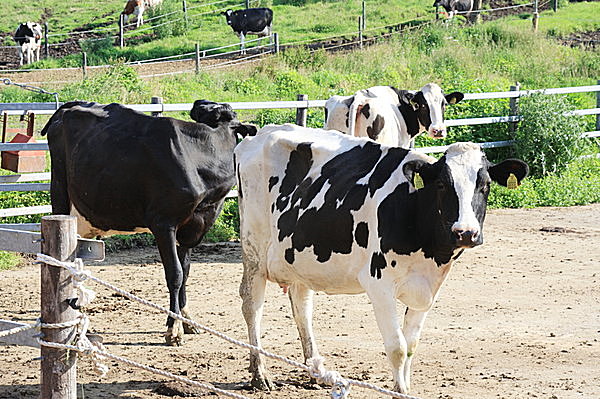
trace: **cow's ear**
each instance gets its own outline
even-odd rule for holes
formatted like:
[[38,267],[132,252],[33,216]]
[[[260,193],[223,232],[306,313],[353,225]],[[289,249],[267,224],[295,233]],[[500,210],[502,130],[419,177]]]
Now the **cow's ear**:
[[256,126],[251,124],[240,124],[240,125],[234,128],[235,133],[240,135],[242,138],[248,136],[255,136],[258,130]]
[[454,92],[445,96],[447,102],[451,105],[457,104],[459,102],[464,98],[464,94],[460,92]]
[[517,185],[520,185],[522,181],[529,173],[529,168],[526,163],[518,159],[508,159],[498,164],[489,167],[488,172],[492,180],[501,185],[506,187],[511,174],[515,176],[517,181]]
[[418,174],[422,180],[425,176],[429,177],[432,168],[433,168],[431,164],[425,161],[421,160],[414,160],[405,163],[403,167],[403,172],[408,182],[416,189],[422,188],[419,182],[415,183],[415,178]]

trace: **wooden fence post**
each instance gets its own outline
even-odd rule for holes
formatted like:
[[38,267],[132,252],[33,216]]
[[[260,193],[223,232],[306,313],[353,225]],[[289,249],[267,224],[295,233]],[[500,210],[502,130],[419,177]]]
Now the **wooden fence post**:
[[362,0],[362,29],[363,31],[366,30],[366,9],[365,0]]
[[123,48],[124,46],[124,15],[122,14],[120,14],[119,23],[119,38],[120,48]]
[[245,0],[245,7],[246,9],[250,8],[250,0]]
[[199,43],[195,43],[195,73],[198,74],[199,74],[200,70],[200,50]]
[[[596,94],[596,107],[599,108],[600,108],[600,91],[597,91]],[[596,117],[596,130],[600,131],[600,114],[597,114]],[[599,81],[598,79],[597,84],[600,85],[600,80]]]
[[[40,397],[52,399],[77,399],[77,384],[76,375],[77,353],[41,346],[41,374]],[[73,287],[70,273],[62,268],[41,264],[41,318],[44,323],[61,323],[74,320],[79,316],[79,312],[69,307],[68,300],[73,297]],[[41,224],[42,252],[60,261],[70,261],[74,259],[77,243],[77,217],[66,215],[52,215],[42,217]],[[48,342],[53,342],[66,344],[71,337],[74,327],[55,329],[42,328],[43,339]]]
[[48,32],[48,24],[46,21],[44,24],[44,48],[45,58],[49,58],[49,51]]
[[[305,107],[299,108],[301,107],[298,107],[296,113],[296,124],[300,126],[306,127],[307,121],[307,108]],[[298,94],[297,96],[297,100],[300,101],[307,101],[308,99],[308,95],[302,94]]]
[[82,52],[82,69],[83,79],[86,79],[87,75],[87,54],[86,52]]
[[[511,97],[509,100],[510,115],[512,116],[517,115],[519,114],[518,105],[519,98],[517,97]],[[510,125],[510,133],[513,135],[517,127],[517,122],[512,122]],[[520,83],[516,81],[516,85],[510,86],[510,91],[519,91],[520,89]]]
[[[163,98],[161,97],[157,97],[153,96],[151,99],[151,104],[163,104]],[[153,111],[152,113],[151,111],[151,115],[155,117],[159,117],[163,116],[162,112],[158,111],[157,112]]]
[[358,36],[359,46],[362,50],[363,46],[363,32],[362,27],[363,25],[362,18],[360,15],[358,18]]
[[538,0],[535,0],[534,3],[534,11],[532,19],[533,31],[536,32],[538,31],[538,21],[539,17],[538,6]]
[[558,0],[552,0],[553,11],[556,12],[558,7]]
[[273,50],[274,54],[278,54],[280,50],[279,45],[279,39],[278,34],[279,33],[275,32],[273,34]]
[[473,24],[477,24],[480,22],[481,18],[481,12],[477,11],[482,9],[482,0],[474,0],[473,9],[475,12],[470,15],[466,15],[471,23]]
[[182,0],[182,5],[184,16],[184,21],[186,28],[188,27],[188,23],[189,23],[188,19],[187,6],[186,0]]

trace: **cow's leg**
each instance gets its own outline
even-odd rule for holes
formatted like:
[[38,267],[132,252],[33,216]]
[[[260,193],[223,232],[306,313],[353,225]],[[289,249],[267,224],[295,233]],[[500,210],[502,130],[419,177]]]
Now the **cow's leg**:
[[18,53],[20,61],[19,60],[19,65],[22,66],[23,64],[24,59],[23,55],[23,46],[21,45],[19,46],[18,47]]
[[[183,270],[179,260],[176,246],[175,231],[174,227],[170,226],[153,226],[151,229],[155,237],[163,265],[170,298],[170,311],[180,315],[179,293],[181,289],[183,281]],[[167,323],[167,330],[165,338],[168,345],[177,346],[181,345],[183,340],[183,324],[180,320],[176,320],[168,316]]]
[[313,312],[313,299],[314,291],[300,283],[294,283],[289,288],[289,297],[291,304],[292,311],[298,330],[303,350],[305,361],[311,358],[319,356],[318,349],[314,338],[312,326]]
[[403,327],[403,331],[407,344],[407,359],[404,368],[404,377],[407,389],[410,390],[410,372],[412,360],[417,347],[425,319],[428,313],[427,311],[419,311],[407,309],[404,320]]
[[241,55],[245,55],[246,54],[245,41],[245,36],[243,32],[240,32],[239,36],[240,40],[240,53]]
[[391,366],[394,382],[394,390],[404,394],[408,393],[408,389],[404,377],[403,371],[407,356],[407,345],[406,340],[400,328],[396,305],[396,300],[393,294],[394,290],[393,284],[386,284],[381,280],[378,284],[373,284],[367,289],[367,293],[373,305],[375,315],[377,323],[383,338],[386,354]]
[[[186,318],[192,319],[191,313],[189,311],[187,305],[187,296],[186,287],[190,269],[190,249],[181,245],[177,245],[177,255],[182,268],[183,276],[182,284],[179,293],[179,303],[181,315]],[[184,323],[183,326],[184,333],[189,334],[197,334],[201,332],[197,327]]]
[[[239,293],[243,301],[242,307],[242,311],[248,328],[249,342],[252,346],[260,347],[260,322],[263,311],[266,283],[266,277],[259,269],[258,258],[247,253],[242,245],[242,252],[244,268],[242,281],[239,289]],[[260,390],[271,390],[273,386],[272,382],[267,372],[262,358],[259,353],[251,350],[249,370],[252,375],[251,385]]]

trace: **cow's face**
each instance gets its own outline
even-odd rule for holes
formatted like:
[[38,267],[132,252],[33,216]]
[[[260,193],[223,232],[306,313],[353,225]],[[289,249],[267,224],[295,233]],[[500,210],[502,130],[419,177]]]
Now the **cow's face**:
[[233,11],[230,9],[229,9],[224,12],[221,14],[225,15],[228,26],[232,24],[232,20],[231,15],[232,17]]
[[449,8],[450,5],[450,1],[448,0],[435,0],[433,4],[433,7],[436,7],[441,6],[445,8]]
[[246,125],[241,123],[237,120],[237,116],[229,104],[223,103],[218,103],[206,100],[196,100],[190,113],[190,117],[197,122],[205,124],[213,128],[216,128],[223,125],[227,125],[231,129],[234,134],[239,134],[243,137],[256,134],[257,130],[256,126],[252,125]]
[[444,113],[446,105],[451,104],[456,104],[464,98],[463,93],[455,92],[445,95],[440,87],[434,83],[429,83],[413,96],[410,101],[413,108],[417,114],[417,118],[419,122],[425,129],[430,136],[434,138],[442,138],[446,137],[446,128],[444,120]]
[[523,161],[512,159],[506,160],[496,165],[491,164],[477,145],[470,143],[457,143],[450,146],[443,157],[434,164],[417,161],[408,162],[404,167],[404,172],[409,181],[413,181],[416,172],[420,174],[425,186],[417,191],[419,204],[429,218],[428,222],[436,226],[436,239],[455,248],[473,247],[483,243],[482,226],[485,216],[488,196],[491,182],[494,181],[505,186],[510,175],[514,174],[519,184],[528,172],[528,166]]

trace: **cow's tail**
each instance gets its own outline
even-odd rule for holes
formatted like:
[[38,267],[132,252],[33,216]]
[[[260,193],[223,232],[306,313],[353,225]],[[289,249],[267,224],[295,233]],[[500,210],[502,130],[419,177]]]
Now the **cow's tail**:
[[360,111],[367,101],[367,97],[360,92],[359,92],[354,95],[354,100],[350,106],[349,110],[348,121],[348,134],[352,136],[357,136],[356,131],[356,125],[360,116]]

